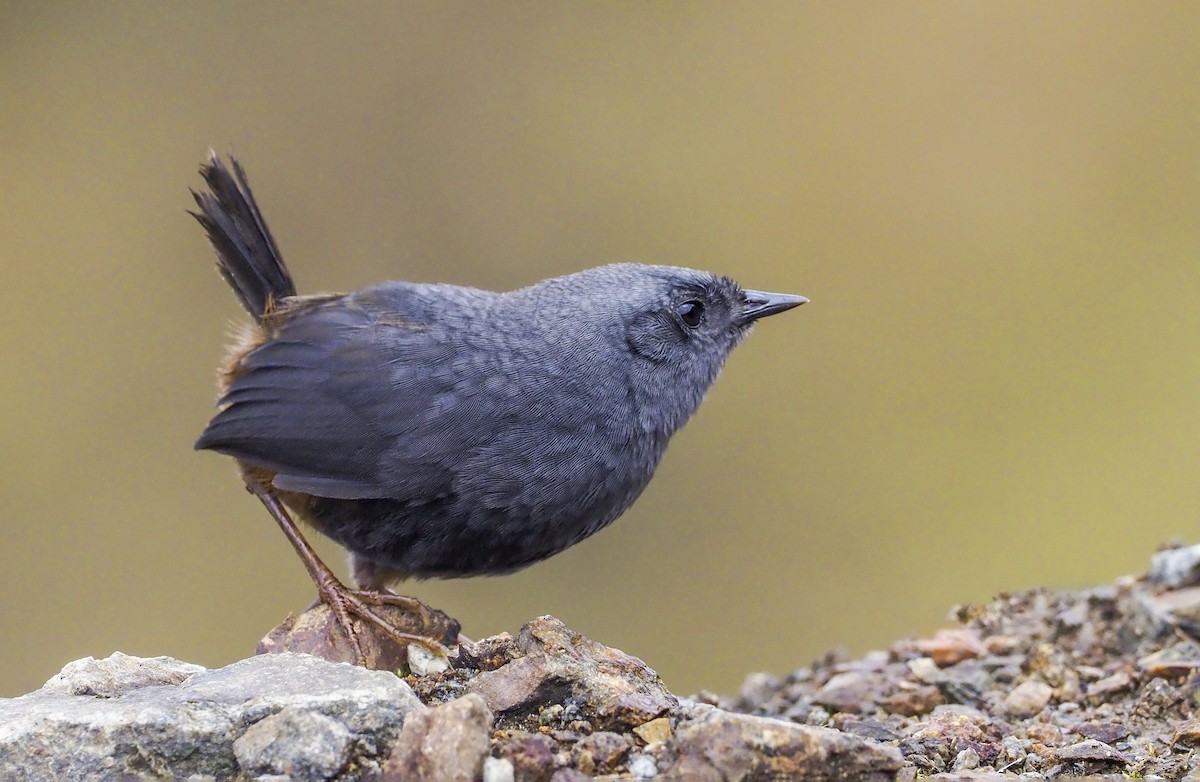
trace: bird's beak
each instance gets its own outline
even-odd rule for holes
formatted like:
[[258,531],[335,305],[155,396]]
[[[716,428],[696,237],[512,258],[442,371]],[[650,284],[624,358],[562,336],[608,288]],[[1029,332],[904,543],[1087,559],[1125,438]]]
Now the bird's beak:
[[807,298],[796,295],[745,290],[745,308],[738,320],[739,325],[747,325],[761,318],[788,310],[808,302]]

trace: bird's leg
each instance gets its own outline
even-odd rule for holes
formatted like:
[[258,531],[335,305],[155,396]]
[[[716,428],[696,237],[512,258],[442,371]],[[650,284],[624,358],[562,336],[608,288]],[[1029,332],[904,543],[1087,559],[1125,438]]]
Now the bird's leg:
[[372,623],[399,644],[418,644],[439,656],[448,656],[448,649],[433,639],[400,631],[369,608],[368,602],[376,605],[391,604],[377,599],[372,594],[347,589],[324,563],[303,536],[279,500],[269,488],[255,481],[247,481],[247,487],[264,505],[293,546],[317,587],[319,600],[327,604],[352,646],[360,662],[365,664],[366,658],[350,617],[352,614]]

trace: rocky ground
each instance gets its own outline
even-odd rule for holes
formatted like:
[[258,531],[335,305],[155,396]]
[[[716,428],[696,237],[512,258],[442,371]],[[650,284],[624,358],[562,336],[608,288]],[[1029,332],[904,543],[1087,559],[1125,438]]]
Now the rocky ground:
[[1078,592],[1028,591],[1001,596],[984,606],[959,608],[955,613],[962,626],[940,632],[930,639],[900,641],[887,650],[852,660],[833,655],[781,678],[760,674],[748,678],[738,698],[703,698],[734,711],[829,727],[899,749],[905,760],[900,779],[951,772],[976,778],[1024,775],[1037,778],[1088,776],[1200,779],[1200,674],[1200,646],[1196,639],[1200,624],[1200,546],[1165,549],[1154,556],[1148,575]]
[[[0,778],[22,780],[160,778],[227,779],[363,779],[568,782],[581,779],[758,780],[809,778],[899,779],[943,775],[958,778],[1063,778],[1087,775],[1200,780],[1200,673],[1200,623],[1200,546],[1157,553],[1147,576],[1079,592],[1031,590],[956,611],[960,626],[854,659],[833,654],[784,677],[752,674],[737,697],[676,697],[642,661],[580,636],[549,616],[529,622],[515,638],[506,634],[453,647],[448,660],[392,647],[369,637],[363,645],[379,667],[403,667],[404,677],[320,658],[346,659],[322,609],[289,621],[264,641],[265,654],[213,671],[167,658],[113,657],[75,661],[37,692],[0,702]],[[457,630],[445,617],[432,611],[420,619],[426,631],[450,639]]]

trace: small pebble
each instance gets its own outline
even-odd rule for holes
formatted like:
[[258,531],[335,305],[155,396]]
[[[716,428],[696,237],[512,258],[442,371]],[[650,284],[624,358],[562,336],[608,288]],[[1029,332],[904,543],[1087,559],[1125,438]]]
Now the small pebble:
[[409,668],[412,673],[417,676],[426,676],[430,674],[444,671],[448,669],[450,664],[448,658],[434,653],[424,647],[411,642],[406,648]]
[[1177,727],[1172,740],[1172,744],[1180,744],[1194,747],[1200,744],[1200,720],[1194,719],[1182,723]]
[[483,782],[514,782],[515,778],[514,766],[510,760],[506,759],[491,757],[485,757],[483,765],[483,771],[482,776]]
[[1053,693],[1053,689],[1046,683],[1036,679],[1031,679],[1019,685],[1006,696],[1003,702],[1004,707],[1008,714],[1019,717],[1028,717],[1038,713],[1048,704]]
[[658,774],[658,768],[654,759],[649,755],[638,753],[630,754],[627,764],[628,771],[630,776],[636,778],[643,779],[656,777]]
[[932,638],[918,641],[917,648],[933,660],[941,668],[952,666],[964,660],[976,658],[986,654],[987,650],[976,631],[967,628],[939,629]]
[[928,657],[921,657],[909,661],[907,665],[910,671],[917,680],[926,684],[936,684],[944,680],[945,676],[932,658]]
[[958,753],[955,759],[952,770],[957,772],[979,768],[980,763],[980,757],[974,749],[968,747]]
[[1200,546],[1194,545],[1161,551],[1153,554],[1147,578],[1152,583],[1175,589],[1200,583]]
[[1139,658],[1137,662],[1138,668],[1153,677],[1166,677],[1185,676],[1200,668],[1200,651],[1194,643],[1186,641]]
[[1008,655],[1014,653],[1017,649],[1019,645],[1019,639],[1008,635],[992,635],[984,639],[983,642],[989,653],[995,655]]
[[669,718],[661,717],[649,721],[632,729],[635,734],[647,744],[651,744],[655,742],[665,742],[671,738],[672,732]]
[[823,708],[814,706],[808,712],[803,723],[813,726],[820,727],[828,724],[830,717],[830,713]]
[[746,707],[752,709],[760,706],[774,695],[779,690],[780,682],[776,677],[767,673],[752,673],[746,678],[741,691],[741,697]]
[[563,706],[558,704],[554,704],[541,710],[539,714],[539,725],[551,725],[558,721],[564,710]]
[[999,770],[1004,771],[1023,764],[1027,756],[1026,745],[1030,744],[1027,740],[1023,741],[1011,735],[1003,738],[1001,745],[1001,752],[998,762]]
[[1105,743],[1091,739],[1087,740],[1056,750],[1054,755],[1058,760],[1071,762],[1084,760],[1089,761],[1108,762],[1124,764],[1129,762],[1129,758]]

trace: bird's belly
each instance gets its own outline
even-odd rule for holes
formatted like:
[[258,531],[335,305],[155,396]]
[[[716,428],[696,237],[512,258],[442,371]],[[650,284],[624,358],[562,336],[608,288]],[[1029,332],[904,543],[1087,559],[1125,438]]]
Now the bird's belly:
[[614,435],[618,430],[610,425],[587,436],[531,438],[517,430],[493,436],[485,447],[477,448],[454,465],[453,477],[438,486],[425,485],[405,498],[357,499],[310,498],[306,516],[322,531],[358,557],[372,561],[403,576],[448,578],[512,572],[558,553],[610,524],[634,502],[651,478],[665,446],[665,439]]
[[468,509],[457,508],[453,500],[418,504],[399,500],[310,498],[306,509],[309,522],[355,555],[379,564],[408,578],[452,578],[513,572],[566,549],[609,524],[629,506],[644,487],[644,483],[615,498],[577,510],[534,514],[522,508]]

